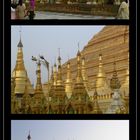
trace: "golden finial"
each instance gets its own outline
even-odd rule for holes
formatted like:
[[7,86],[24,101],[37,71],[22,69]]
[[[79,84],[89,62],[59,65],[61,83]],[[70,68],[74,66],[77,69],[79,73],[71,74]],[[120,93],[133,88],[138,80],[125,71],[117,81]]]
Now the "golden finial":
[[102,55],[103,54],[99,53],[99,68],[98,77],[105,77],[105,74],[103,69],[102,56]]
[[32,61],[35,61],[37,65],[36,75],[37,75],[36,89],[36,93],[42,92],[42,88],[41,77],[41,64],[40,59],[35,58],[37,57],[32,56]]
[[16,46],[20,48],[23,47],[23,45],[21,41],[21,27],[20,25],[20,30],[19,31],[20,35],[20,39],[18,45]]
[[58,59],[58,65],[61,65],[61,61],[60,52],[60,48],[58,48],[58,56],[59,54]]
[[30,133],[30,129],[29,132],[27,139],[30,140],[31,138]]
[[78,42],[78,46],[77,59],[78,64],[79,63],[81,58],[81,54],[79,48],[79,44]]

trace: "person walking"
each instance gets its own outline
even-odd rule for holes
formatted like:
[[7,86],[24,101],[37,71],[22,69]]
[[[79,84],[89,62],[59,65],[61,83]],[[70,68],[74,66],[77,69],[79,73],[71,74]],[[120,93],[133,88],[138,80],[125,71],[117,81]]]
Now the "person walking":
[[25,18],[25,13],[26,7],[22,0],[19,0],[18,6],[16,8],[16,19],[25,19],[24,16]]

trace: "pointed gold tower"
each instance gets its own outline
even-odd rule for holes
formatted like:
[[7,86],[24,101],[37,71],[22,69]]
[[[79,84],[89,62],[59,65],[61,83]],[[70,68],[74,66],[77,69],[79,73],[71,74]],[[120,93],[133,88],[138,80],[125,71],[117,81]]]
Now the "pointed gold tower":
[[[52,97],[51,102],[52,109],[51,113],[52,112],[55,114],[64,114],[65,112],[65,107],[67,99],[67,97],[65,91],[65,87],[62,79],[61,64],[61,60],[60,53],[59,51],[58,62],[58,70],[57,75],[57,80],[55,87],[55,91]],[[56,74],[56,70],[54,70],[55,73],[53,74]],[[55,81],[56,79],[55,79],[56,77],[54,77],[54,79]],[[55,85],[55,82],[54,83]]]
[[61,64],[61,58],[59,54],[58,59],[58,67],[57,80],[57,86],[62,85],[63,85],[62,77]]
[[37,65],[36,76],[37,74],[37,79],[35,91],[35,94],[42,94],[43,93],[41,79],[41,65],[40,60]]
[[68,98],[70,98],[72,93],[72,83],[71,74],[70,65],[70,61],[68,61],[67,64],[67,75],[65,83],[65,91],[67,95]]
[[55,97],[55,93],[57,82],[57,73],[56,64],[55,62],[54,67],[52,66],[51,82],[50,83],[49,97],[48,101],[47,112],[49,114],[53,114],[54,112],[52,108],[53,104],[52,101],[53,101]]
[[103,68],[102,58],[102,54],[100,52],[99,57],[99,69],[96,79],[95,87],[97,91],[99,96],[102,95],[108,94],[111,93],[110,89],[107,83],[106,75]]
[[83,80],[81,72],[81,54],[79,50],[78,49],[77,58],[77,72],[76,81],[74,85],[74,87],[71,98],[71,100],[70,98],[72,106],[74,110],[75,115],[76,114],[83,114],[87,113],[88,109],[88,106],[87,106],[89,102],[89,97],[83,82]]
[[21,100],[25,92],[26,83],[27,81],[28,91],[30,96],[31,96],[35,93],[34,92],[33,88],[28,77],[27,72],[24,65],[23,54],[23,49],[22,51],[23,45],[21,40],[21,36],[19,42],[17,46],[18,47],[17,58],[15,67],[12,73],[12,79],[14,79],[14,94],[16,97],[17,102],[18,100],[18,107],[21,108]]
[[77,58],[77,72],[76,83],[81,83],[83,86],[83,80],[81,72],[81,54],[79,50],[78,49]]
[[37,80],[36,84],[35,91],[33,99],[33,111],[36,115],[37,112],[38,114],[45,113],[46,101],[46,99],[43,92],[41,80],[41,65],[40,60],[38,60],[37,65],[36,76],[37,74]]
[[21,41],[21,37],[20,40],[17,47],[18,47],[18,51],[17,56],[16,65],[12,73],[12,78],[16,79],[15,80],[15,94],[19,94],[23,95],[24,91],[25,91],[25,87],[27,76],[27,71],[25,69],[23,57],[23,52],[22,50],[23,46]]

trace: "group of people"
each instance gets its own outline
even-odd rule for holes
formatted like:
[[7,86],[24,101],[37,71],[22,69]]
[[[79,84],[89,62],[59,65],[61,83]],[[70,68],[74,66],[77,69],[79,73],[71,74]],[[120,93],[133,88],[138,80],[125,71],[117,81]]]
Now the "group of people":
[[29,0],[29,5],[27,9],[24,1],[25,0],[19,0],[17,1],[13,1],[13,3],[11,3],[11,18],[14,19],[27,19],[27,18],[31,20],[34,19],[35,15],[35,11],[34,13],[35,7],[35,0]]
[[[25,3],[24,4],[24,0],[13,0],[13,2],[11,4],[11,19],[27,19],[27,18],[31,20],[34,19],[35,15],[35,11],[34,13],[35,7],[35,0],[29,0],[29,6],[27,10]],[[123,0],[123,1],[120,6],[118,12],[117,17],[116,15],[116,19],[129,19],[129,3],[128,5],[129,1],[127,0]]]

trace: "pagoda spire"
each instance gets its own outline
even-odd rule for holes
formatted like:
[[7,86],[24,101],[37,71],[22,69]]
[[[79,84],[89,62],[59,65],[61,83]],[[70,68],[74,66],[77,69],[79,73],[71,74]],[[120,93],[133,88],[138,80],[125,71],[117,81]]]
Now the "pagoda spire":
[[17,58],[16,65],[16,69],[23,70],[25,70],[24,62],[23,57],[23,49],[22,51],[23,45],[21,39],[21,30],[19,31],[20,33],[20,39],[18,45],[17,44],[18,49]]
[[33,99],[34,104],[33,105],[33,113],[37,113],[40,114],[44,112],[42,111],[46,112],[44,111],[46,110],[43,110],[45,106],[46,106],[46,99],[44,95],[43,88],[42,90],[41,75],[41,64],[40,59],[35,59],[37,58],[32,56],[32,60],[35,61],[36,61],[37,67],[36,73],[37,77],[37,80],[35,89],[35,93]]
[[25,92],[26,81],[28,81],[28,89],[30,89],[29,92],[31,94],[35,93],[34,92],[34,91],[31,85],[30,81],[28,77],[27,72],[25,68],[23,56],[23,45],[21,39],[21,33],[20,36],[19,42],[17,46],[18,49],[17,54],[16,64],[14,69],[12,73],[12,78],[14,78],[15,84],[15,89],[14,91],[16,96],[19,95],[21,96],[17,96],[21,98]]
[[39,93],[43,91],[42,89],[41,76],[41,64],[39,60],[37,63],[37,70],[36,71],[37,79],[35,91],[37,93]]
[[29,132],[29,133],[27,137],[28,140],[31,140],[30,131]]
[[[65,105],[67,98],[65,91],[65,87],[62,80],[61,64],[60,49],[59,49],[58,64],[57,80],[54,90],[54,93],[51,99],[52,110],[54,114],[64,114],[65,112]],[[55,68],[54,71],[55,73]],[[54,80],[55,82],[55,79]]]
[[77,57],[77,73],[76,82],[78,83],[83,82],[81,71],[81,54],[78,48]]
[[58,58],[58,66],[61,66],[61,61],[60,52],[60,48],[58,48],[58,55],[59,53]]
[[87,104],[89,103],[89,97],[86,89],[84,85],[82,76],[81,71],[81,54],[79,50],[78,49],[77,58],[77,73],[76,82],[75,82],[71,98],[72,106],[74,110],[75,113],[78,114],[83,114],[87,112],[88,108]]
[[60,52],[60,48],[57,50],[59,51],[58,62],[58,67],[57,80],[57,85],[62,85],[63,84],[62,80],[62,76],[61,65],[61,61]]
[[97,77],[100,77],[105,78],[106,77],[105,74],[103,67],[102,56],[101,52],[99,55],[99,69]]
[[99,58],[99,64],[98,73],[96,77],[95,87],[99,95],[104,95],[110,93],[110,91],[109,87],[107,83],[106,75],[104,71],[102,59],[102,54],[100,51]]

